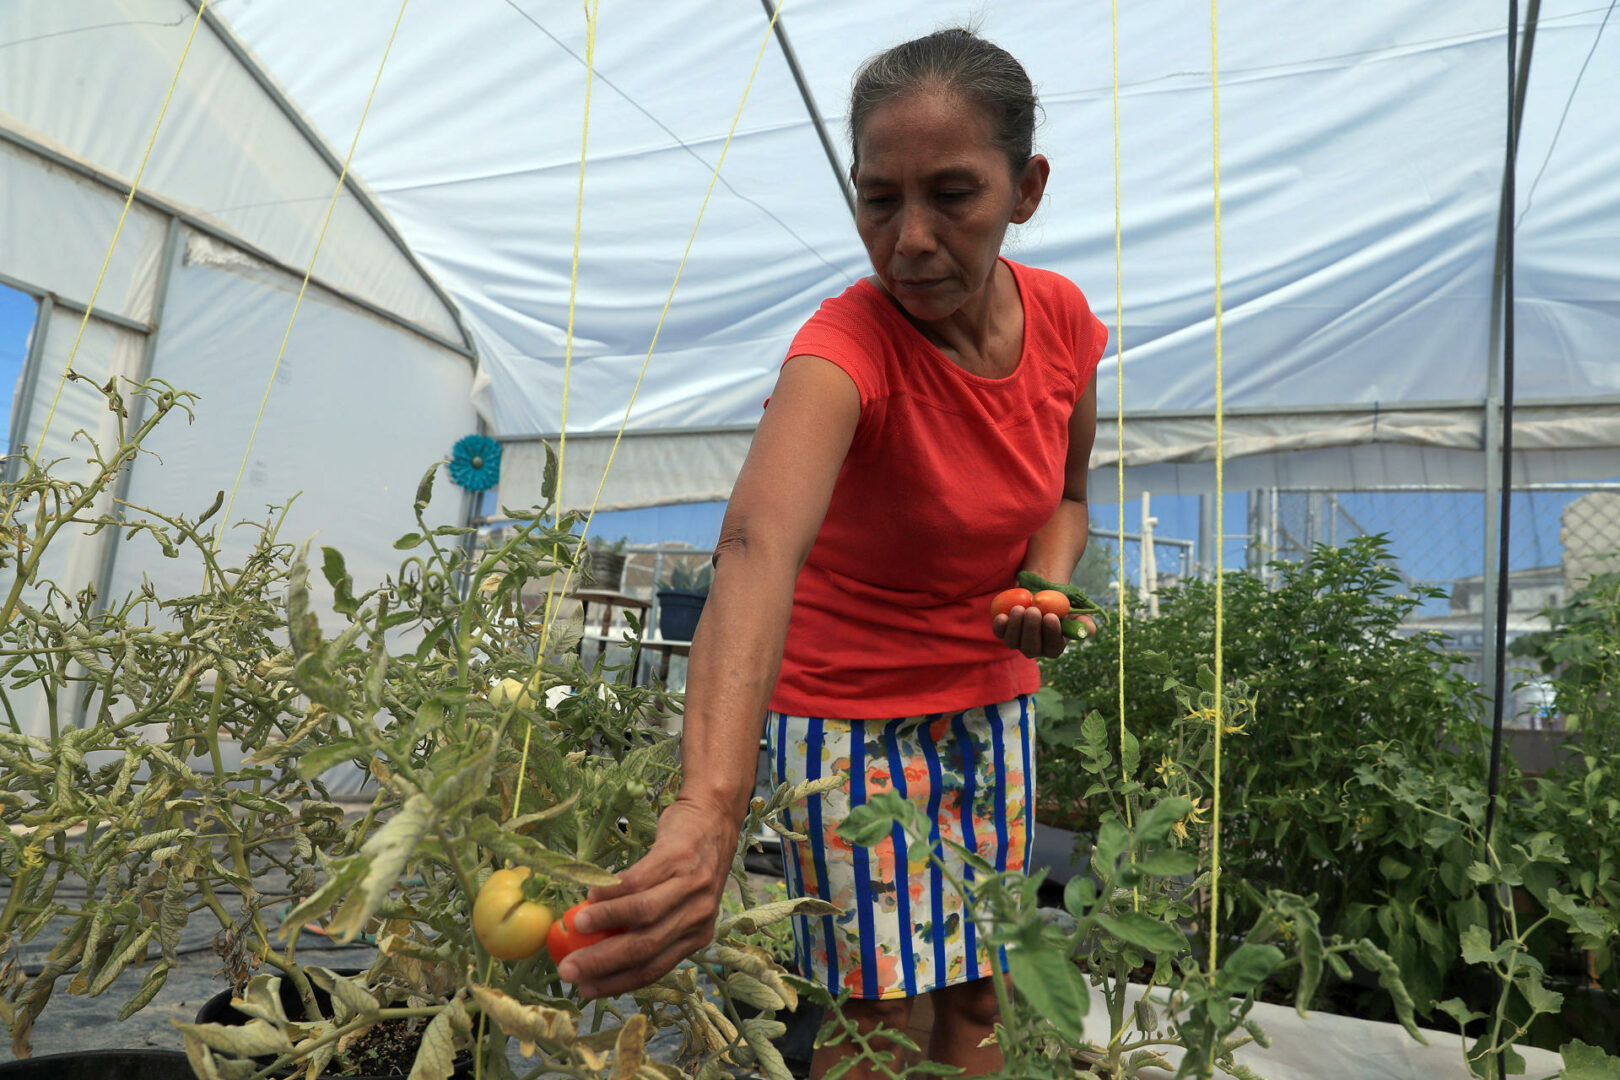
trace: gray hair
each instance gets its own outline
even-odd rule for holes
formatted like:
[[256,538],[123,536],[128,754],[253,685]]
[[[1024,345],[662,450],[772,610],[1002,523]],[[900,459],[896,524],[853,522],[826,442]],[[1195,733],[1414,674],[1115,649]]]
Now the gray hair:
[[859,139],[865,122],[877,106],[922,88],[933,87],[954,91],[985,110],[993,121],[995,145],[1007,155],[1014,175],[1020,175],[1032,156],[1038,100],[1026,70],[1010,53],[967,28],[952,27],[897,45],[868,59],[856,73],[851,94],[849,121],[853,160],[858,167]]

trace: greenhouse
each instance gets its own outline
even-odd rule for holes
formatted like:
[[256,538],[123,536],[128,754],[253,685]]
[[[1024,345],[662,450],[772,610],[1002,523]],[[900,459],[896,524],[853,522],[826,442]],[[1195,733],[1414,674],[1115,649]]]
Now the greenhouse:
[[[1620,22],[1611,3],[1014,3],[434,0],[13,0],[0,5],[0,375],[11,387],[0,578],[0,1021],[0,1079],[83,1077],[923,1077],[976,1058],[942,1050],[957,1016],[980,1016],[1001,1075],[1039,1077],[1620,1078],[1620,278]],[[1010,278],[1020,342],[1035,340],[1038,272],[1072,281],[1103,337],[1063,408],[1052,504],[1081,513],[1078,540],[1041,516],[1018,536],[1019,575],[949,590],[859,578],[862,564],[947,566],[923,538],[971,515],[857,473],[904,408],[852,374],[848,418],[800,425],[806,332],[863,287],[922,326],[883,274],[862,135],[921,89],[851,104],[852,79],[873,54],[961,25],[1007,51],[1034,84],[1035,199],[985,265]],[[719,672],[733,664],[774,684],[752,797],[695,937],[573,922],[588,903],[627,912],[685,783],[757,755],[716,721]],[[890,712],[828,712],[808,680],[886,688],[867,666],[879,629],[915,634],[941,626],[934,672],[948,682],[999,636],[1024,655],[1017,722],[910,690]],[[746,527],[769,511],[803,535],[776,624],[770,595],[741,599]],[[571,960],[656,940],[686,944],[631,989]],[[969,464],[940,489],[1005,510],[1025,497]],[[865,952],[886,915],[910,921],[892,991]],[[938,434],[939,461],[972,461],[966,429]],[[962,644],[951,620],[971,595],[982,641]],[[794,509],[824,473],[827,520]],[[872,549],[822,554],[859,524]],[[854,893],[830,884],[831,860],[853,860]],[[979,401],[998,380],[957,359]],[[938,235],[969,235],[935,195]],[[862,629],[873,604],[919,608]],[[942,828],[939,790],[969,806]],[[1082,426],[1092,450],[1064,464]]]

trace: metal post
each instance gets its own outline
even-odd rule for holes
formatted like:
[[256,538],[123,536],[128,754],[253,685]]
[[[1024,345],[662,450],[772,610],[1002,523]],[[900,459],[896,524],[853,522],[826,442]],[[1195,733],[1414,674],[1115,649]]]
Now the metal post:
[[[136,379],[136,385],[144,383],[151,377],[171,273],[177,254],[180,229],[178,220],[170,217],[157,271],[152,312],[150,318],[152,328],[146,335]],[[96,597],[91,611],[98,615],[105,611],[112,586],[121,537],[121,528],[108,529],[103,538],[104,547]],[[122,521],[123,515],[118,506],[128,497],[135,460],[131,460],[118,475],[114,483],[112,513]],[[138,395],[129,404],[128,430],[134,430],[144,423],[147,401]]]
[[845,172],[790,42],[784,21],[777,12],[777,6],[770,0],[761,0],[767,18],[775,18],[775,35],[839,187],[853,219],[856,212],[854,197],[849,178]]
[[52,297],[48,294],[39,302],[35,324],[24,363],[22,379],[10,432],[9,449],[5,472],[5,482],[14,483],[21,479],[27,447],[28,428],[33,401],[37,389],[40,371],[43,365],[47,332],[53,315],[55,305]]
[[1139,592],[1146,605],[1148,615],[1152,617],[1158,615],[1157,572],[1153,535],[1156,522],[1150,512],[1150,494],[1144,490],[1141,496],[1141,542],[1142,548],[1139,563]]
[[1217,558],[1214,546],[1217,541],[1214,534],[1213,495],[1202,493],[1199,497],[1198,540],[1198,556],[1197,563],[1199,576],[1207,579],[1212,577]]

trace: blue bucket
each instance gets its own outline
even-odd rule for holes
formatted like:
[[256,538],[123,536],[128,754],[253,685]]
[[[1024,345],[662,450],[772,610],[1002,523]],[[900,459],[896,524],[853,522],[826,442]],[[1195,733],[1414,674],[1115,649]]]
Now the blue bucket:
[[664,640],[679,641],[690,641],[693,637],[708,594],[683,590],[660,590],[658,594],[659,608],[659,631]]

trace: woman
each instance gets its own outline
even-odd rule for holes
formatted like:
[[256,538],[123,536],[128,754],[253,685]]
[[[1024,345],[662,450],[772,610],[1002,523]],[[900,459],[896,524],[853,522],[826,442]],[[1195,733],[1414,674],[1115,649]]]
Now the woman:
[[[628,930],[565,961],[562,974],[592,996],[621,993],[652,981],[708,941],[754,781],[758,739],[766,717],[776,781],[851,769],[851,785],[794,812],[815,834],[788,854],[789,888],[840,902],[844,917],[801,921],[798,949],[805,976],[852,995],[845,1014],[863,1025],[904,1028],[917,996],[929,993],[937,1020],[929,1056],[980,1075],[998,1071],[1000,1052],[980,1046],[997,1017],[991,974],[1006,967],[976,942],[972,924],[925,865],[896,860],[893,845],[851,851],[835,834],[843,813],[870,791],[892,786],[931,815],[941,832],[1001,867],[1022,868],[1033,821],[1031,696],[1040,682],[1034,657],[1059,655],[1065,643],[1057,616],[1019,607],[992,620],[989,601],[1024,569],[1067,582],[1087,542],[1086,471],[1095,429],[1095,372],[1107,335],[1077,288],[1061,277],[999,258],[1006,227],[1029,220],[1041,201],[1050,165],[1031,151],[1036,102],[1027,74],[1011,55],[965,30],[946,30],[899,46],[868,61],[856,78],[850,110],[858,228],[875,273],[825,304],[797,335],[735,486],[715,555],[716,574],[688,667],[681,795],[662,817],[656,846],[580,917],[580,925]],[[812,1074],[819,1077],[845,1048],[819,1050]]]

